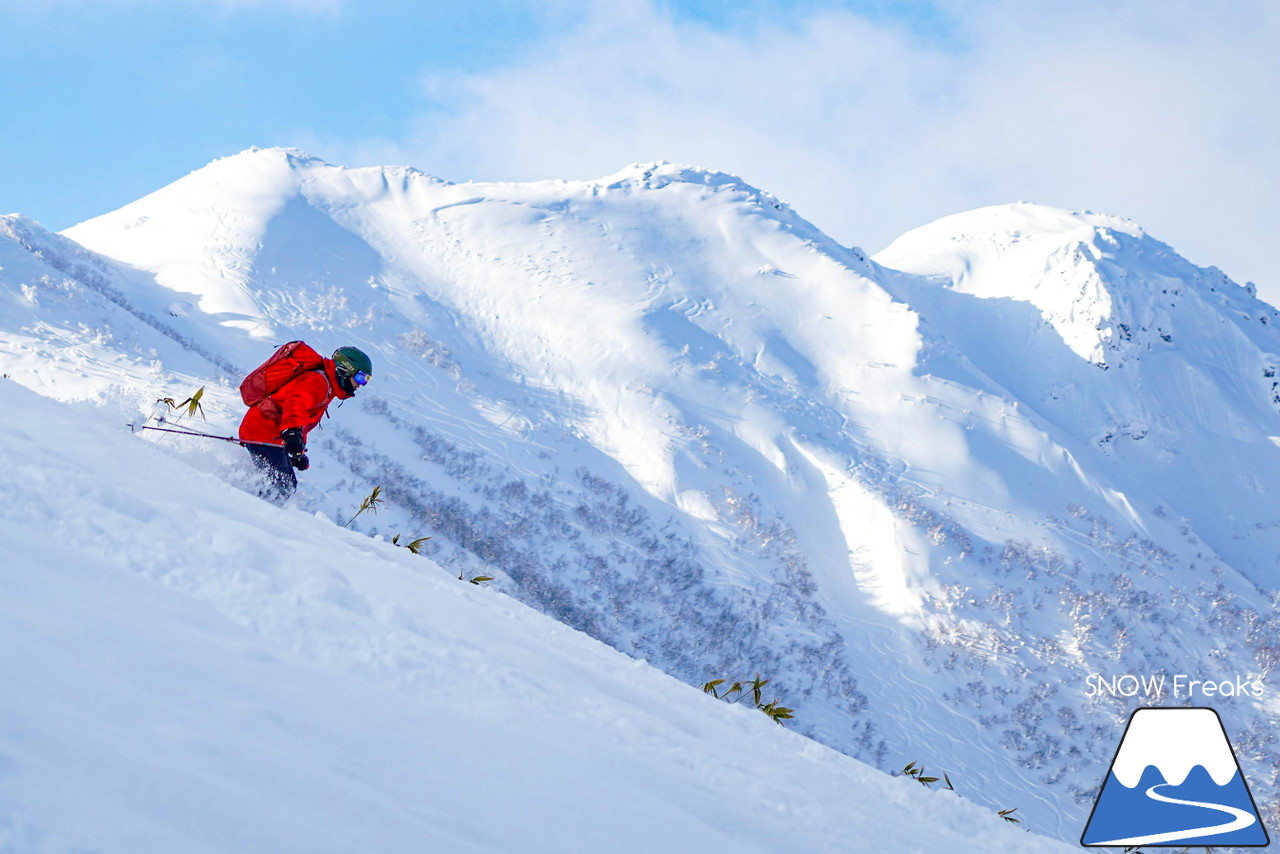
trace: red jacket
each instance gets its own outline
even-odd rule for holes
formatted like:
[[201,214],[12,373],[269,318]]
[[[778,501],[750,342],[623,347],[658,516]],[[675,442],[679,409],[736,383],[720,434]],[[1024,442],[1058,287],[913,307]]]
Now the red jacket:
[[325,357],[322,369],[303,372],[268,397],[279,406],[279,419],[270,417],[270,406],[265,413],[261,403],[250,407],[239,427],[239,439],[246,441],[284,444],[279,437],[283,431],[293,428],[301,428],[305,437],[319,423],[333,399],[343,400],[353,396],[340,387],[336,377],[334,362]]

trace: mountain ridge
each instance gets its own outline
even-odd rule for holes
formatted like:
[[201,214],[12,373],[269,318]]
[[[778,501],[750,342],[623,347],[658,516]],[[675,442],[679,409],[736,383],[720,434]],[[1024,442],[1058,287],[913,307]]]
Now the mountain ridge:
[[[1221,279],[1124,231],[1079,256],[1059,250],[1080,240],[1037,232],[1017,245],[1052,245],[1039,262],[974,242],[982,264],[957,268],[946,228],[896,245],[893,269],[833,241],[772,197],[720,172],[642,163],[599,181],[453,185],[411,170],[343,169],[283,149],[221,164],[223,179],[245,171],[247,184],[187,182],[65,232],[107,257],[137,303],[226,364],[221,368],[170,355],[171,375],[136,366],[107,379],[77,378],[90,344],[0,325],[0,361],[23,382],[22,353],[55,353],[61,395],[124,396],[143,415],[157,382],[210,383],[205,405],[213,426],[230,431],[239,413],[230,366],[252,366],[289,336],[356,344],[374,356],[377,382],[324,427],[298,505],[333,517],[381,482],[391,506],[357,528],[432,531],[438,562],[495,578],[513,596],[695,685],[731,672],[763,672],[805,709],[800,731],[854,755],[897,768],[926,747],[991,806],[1021,801],[1030,824],[1072,839],[1133,700],[1088,701],[1083,674],[1109,668],[1269,672],[1280,629],[1269,615],[1280,530],[1259,497],[1279,489],[1280,415],[1271,399],[1277,345],[1268,307]],[[1139,308],[1165,312],[1126,341],[1100,335],[1101,302],[1079,312],[1001,292],[1029,266],[1041,277],[1146,300]],[[1223,717],[1248,733],[1273,788],[1277,754],[1260,735],[1275,717],[1266,703],[1240,702]],[[50,290],[0,272],[10,303],[28,312]],[[1173,309],[1153,304],[1161,280],[1182,290]],[[1054,223],[1050,208],[1021,211]]]

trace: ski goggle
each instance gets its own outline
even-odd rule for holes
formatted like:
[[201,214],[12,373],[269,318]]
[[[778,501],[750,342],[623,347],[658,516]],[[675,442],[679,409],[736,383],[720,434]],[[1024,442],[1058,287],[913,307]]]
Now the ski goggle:
[[359,370],[353,373],[345,366],[337,366],[336,372],[340,380],[345,381],[350,380],[354,385],[362,387],[367,384],[370,378],[369,374],[363,370]]

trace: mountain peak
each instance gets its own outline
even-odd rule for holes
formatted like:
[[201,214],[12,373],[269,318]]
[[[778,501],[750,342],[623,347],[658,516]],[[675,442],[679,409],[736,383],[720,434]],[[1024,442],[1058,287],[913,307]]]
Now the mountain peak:
[[1019,201],[1014,203],[989,206],[947,216],[906,233],[882,252],[886,258],[902,253],[918,241],[944,237],[953,241],[992,241],[1009,244],[1030,240],[1051,239],[1059,240],[1084,239],[1088,232],[1109,231],[1122,233],[1137,238],[1145,237],[1145,231],[1131,219],[1088,211],[1079,211],[1047,205]]
[[617,172],[590,183],[602,185],[609,188],[625,188],[660,189],[677,184],[696,185],[741,192],[760,202],[783,208],[788,207],[775,196],[750,184],[735,174],[692,165],[675,163],[660,160],[656,161],[633,163]]
[[215,159],[208,165],[249,161],[269,163],[282,163],[291,167],[312,166],[333,166],[323,159],[297,148],[285,146],[265,147],[252,146],[238,153]]
[[1191,264],[1132,220],[1109,215],[1020,202],[987,207],[945,217],[904,234],[873,258],[886,267],[915,275],[946,279],[951,290],[985,299],[1008,299],[1032,304],[1076,355],[1102,367],[1109,364],[1108,352],[1133,339],[1133,329],[1170,341],[1172,319],[1164,315],[1175,306],[1180,290],[1169,296],[1168,278],[1197,282],[1207,273]]

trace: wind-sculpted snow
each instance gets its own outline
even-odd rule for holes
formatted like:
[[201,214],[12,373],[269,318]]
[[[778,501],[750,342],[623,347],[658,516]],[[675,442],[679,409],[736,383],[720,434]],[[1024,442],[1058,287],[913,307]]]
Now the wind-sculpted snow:
[[[45,318],[34,326],[17,311],[0,316],[0,360],[14,379],[57,397],[110,397],[126,421],[159,397],[184,397],[206,384],[207,429],[232,430],[242,410],[231,386],[275,344],[300,336],[322,348],[354,343],[374,356],[375,380],[318,432],[297,506],[342,522],[377,483],[390,503],[352,526],[369,534],[429,536],[428,552],[452,573],[496,575],[498,589],[690,683],[760,673],[797,712],[795,729],[888,769],[916,760],[949,770],[965,796],[997,809],[1015,806],[1037,832],[1077,838],[1127,710],[1152,699],[1086,696],[1087,675],[1158,672],[1266,679],[1280,658],[1275,576],[1280,545],[1280,384],[1275,312],[1213,269],[1196,268],[1128,221],[1025,204],[970,213],[912,232],[875,260],[836,244],[780,201],[726,174],[662,163],[637,165],[600,181],[452,185],[406,168],[339,169],[296,151],[256,150],[219,161],[121,210],[80,225],[58,238],[29,225],[0,276],[7,304]],[[1256,793],[1273,793],[1278,768],[1270,699],[1236,697],[1220,708]],[[79,279],[78,252],[89,258],[133,310]],[[242,472],[185,449],[190,464],[235,480]],[[72,310],[61,292],[99,300]]]

